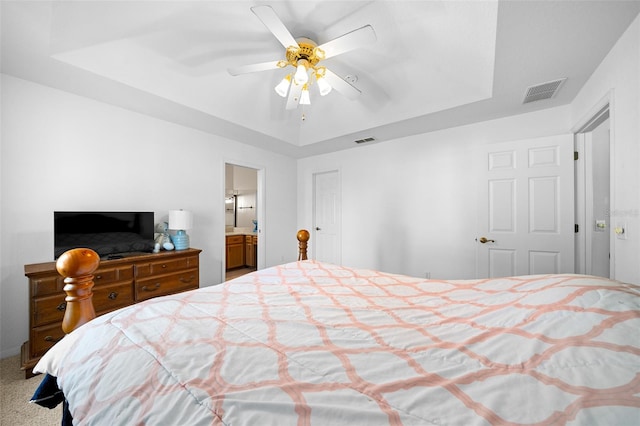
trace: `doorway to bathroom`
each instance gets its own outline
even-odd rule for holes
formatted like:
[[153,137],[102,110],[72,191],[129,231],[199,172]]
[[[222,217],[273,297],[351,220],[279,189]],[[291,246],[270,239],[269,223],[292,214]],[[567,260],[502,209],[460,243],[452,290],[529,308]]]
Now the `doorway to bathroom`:
[[260,262],[259,257],[260,230],[258,223],[260,209],[259,182],[260,170],[253,168],[225,162],[225,280],[232,279],[258,269]]

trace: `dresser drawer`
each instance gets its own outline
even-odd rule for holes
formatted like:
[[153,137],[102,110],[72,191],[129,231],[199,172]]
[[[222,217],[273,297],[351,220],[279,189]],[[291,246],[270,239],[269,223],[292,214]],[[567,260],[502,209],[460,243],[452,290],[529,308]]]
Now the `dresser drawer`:
[[134,303],[133,290],[133,286],[132,281],[124,283],[104,286],[98,288],[94,287],[93,296],[93,303],[96,314],[98,316],[117,309],[123,307],[130,305]]
[[[66,309],[65,294],[61,293],[53,296],[44,297],[33,299],[33,309],[32,314],[33,326],[39,326],[55,322],[61,323]],[[58,325],[58,329],[62,326]]]
[[53,274],[55,275],[51,275],[32,279],[30,282],[31,286],[31,297],[37,297],[49,295],[55,295],[63,293],[64,282],[64,278],[57,274]]
[[[36,278],[31,280],[32,291],[30,296],[37,297],[63,293],[64,283],[64,278],[57,274]],[[133,279],[133,268],[130,266],[126,267],[104,268],[99,268],[94,274],[94,284],[97,286],[114,282]]]
[[159,276],[146,279],[141,279],[136,281],[136,300],[139,301],[155,297],[174,293],[198,288],[199,284],[199,269],[190,269],[178,273]]
[[42,355],[57,342],[63,338],[65,334],[62,329],[60,323],[56,323],[48,326],[32,328],[30,338],[30,356],[37,357]]
[[194,268],[198,266],[198,256],[190,256],[176,259],[168,259],[161,261],[157,261],[146,263],[136,264],[136,278],[142,278],[179,271],[185,269]]
[[94,272],[94,283],[96,287],[120,281],[133,281],[133,268],[130,266],[126,267],[114,268],[100,268]]
[[[132,287],[132,281],[128,282],[98,287],[94,286],[92,301],[96,314],[103,314],[134,303]],[[54,322],[59,323],[58,327],[61,327],[61,323],[66,309],[65,294],[60,294],[55,296],[37,298],[33,300],[33,326],[40,326]]]

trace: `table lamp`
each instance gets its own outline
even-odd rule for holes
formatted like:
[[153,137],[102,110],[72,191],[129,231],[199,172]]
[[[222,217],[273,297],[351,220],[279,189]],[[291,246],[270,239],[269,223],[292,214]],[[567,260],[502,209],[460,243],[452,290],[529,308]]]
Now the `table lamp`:
[[171,210],[169,213],[169,229],[177,231],[176,234],[171,237],[175,250],[183,250],[189,248],[189,237],[186,233],[186,229],[191,229],[192,225],[192,215],[190,211],[180,210]]

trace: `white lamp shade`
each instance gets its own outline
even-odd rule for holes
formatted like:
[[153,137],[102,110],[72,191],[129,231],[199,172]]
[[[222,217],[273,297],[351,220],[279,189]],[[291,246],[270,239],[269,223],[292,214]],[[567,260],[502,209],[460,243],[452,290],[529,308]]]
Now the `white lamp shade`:
[[192,214],[190,211],[180,210],[170,210],[169,213],[169,229],[174,230],[186,230],[192,228]]
[[278,95],[285,98],[289,89],[291,79],[290,75],[287,75],[286,77],[282,79],[280,83],[275,87],[275,90]]
[[310,97],[308,87],[305,85],[301,93],[300,99],[299,103],[302,105],[310,105]]
[[328,83],[324,77],[321,77],[317,78],[317,83],[320,95],[324,96],[331,92],[332,88],[332,86]]
[[298,63],[296,72],[294,75],[294,80],[297,84],[302,85],[307,83],[308,82],[308,78],[307,69],[305,65],[306,61],[301,59]]

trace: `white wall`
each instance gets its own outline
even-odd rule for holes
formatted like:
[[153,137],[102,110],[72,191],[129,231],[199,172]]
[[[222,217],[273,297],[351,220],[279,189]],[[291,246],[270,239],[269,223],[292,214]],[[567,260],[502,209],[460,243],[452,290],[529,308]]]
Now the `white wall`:
[[570,133],[569,107],[561,107],[548,110],[474,124],[372,145],[362,145],[345,151],[303,159],[298,162],[298,227],[312,230],[312,177],[315,172],[339,170],[341,175],[342,235],[342,264],[418,276],[431,272],[431,278],[472,279],[475,275],[476,228],[476,182],[473,175],[477,160],[473,154],[475,147],[482,144]]
[[614,228],[618,222],[626,224],[627,240],[614,239],[614,263],[612,273],[613,277],[619,280],[632,283],[640,283],[640,15],[634,21],[612,49],[576,97],[571,105],[572,123],[577,127],[595,113],[595,109],[608,99],[611,103],[612,184],[611,215],[611,222]]
[[252,193],[248,194],[237,195],[237,218],[236,227],[243,228],[248,228],[253,229],[254,225],[252,221],[256,219],[257,203],[256,191]]
[[622,223],[626,224],[627,240],[614,239],[615,263],[612,271],[614,278],[631,283],[640,283],[640,17],[638,17],[620,39],[569,106],[450,129],[369,146],[359,146],[346,151],[304,159],[298,162],[298,227],[312,229],[312,173],[337,169],[341,171],[342,209],[342,264],[421,276],[430,271],[433,278],[472,278],[475,272],[475,188],[472,154],[475,144],[514,140],[573,132],[607,100],[611,100],[612,177],[611,224]]
[[245,167],[233,166],[233,189],[238,191],[236,221],[236,227],[247,228],[254,229],[252,221],[257,218],[257,170]]
[[23,264],[53,261],[53,210],[136,210],[155,211],[157,222],[167,220],[168,210],[178,208],[190,209],[194,214],[194,228],[189,231],[192,247],[202,248],[200,280],[202,287],[219,283],[223,275],[224,231],[224,163],[246,162],[265,169],[266,266],[297,259],[295,196],[296,162],[292,159],[143,115],[8,76],[2,75],[2,127],[1,166],[0,287],[1,357],[17,354],[22,343],[28,339],[28,289]]

